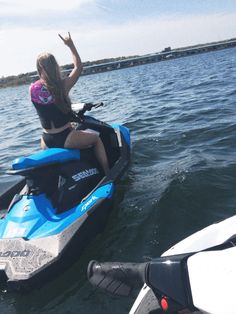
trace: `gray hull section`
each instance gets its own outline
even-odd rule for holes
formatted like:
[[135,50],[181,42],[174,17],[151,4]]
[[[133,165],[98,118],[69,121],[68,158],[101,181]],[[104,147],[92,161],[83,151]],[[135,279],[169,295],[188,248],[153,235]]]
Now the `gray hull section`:
[[44,238],[29,240],[25,240],[21,238],[5,239],[0,239],[0,270],[6,274],[8,283],[20,281],[27,281],[41,272],[59,259],[73,237],[78,233],[88,216],[84,215],[62,232],[54,236],[51,236]]

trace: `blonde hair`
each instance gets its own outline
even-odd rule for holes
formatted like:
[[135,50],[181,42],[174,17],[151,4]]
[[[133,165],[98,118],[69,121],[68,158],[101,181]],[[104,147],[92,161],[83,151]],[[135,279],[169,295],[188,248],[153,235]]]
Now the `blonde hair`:
[[59,66],[55,58],[52,54],[48,53],[42,53],[38,56],[37,61],[37,69],[40,79],[42,80],[49,91],[55,98],[55,103],[58,108],[64,113],[68,113],[71,109],[71,103],[69,98],[65,93],[64,86],[62,80]]

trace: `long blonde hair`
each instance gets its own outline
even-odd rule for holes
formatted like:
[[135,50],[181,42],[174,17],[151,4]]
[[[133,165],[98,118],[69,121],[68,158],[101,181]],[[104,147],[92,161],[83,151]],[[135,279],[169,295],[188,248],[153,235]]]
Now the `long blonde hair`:
[[68,113],[71,109],[71,103],[69,97],[65,93],[64,85],[62,80],[59,66],[55,58],[52,54],[48,53],[43,53],[38,56],[37,61],[37,69],[40,79],[42,80],[49,91],[55,98],[55,103],[58,108],[64,113]]

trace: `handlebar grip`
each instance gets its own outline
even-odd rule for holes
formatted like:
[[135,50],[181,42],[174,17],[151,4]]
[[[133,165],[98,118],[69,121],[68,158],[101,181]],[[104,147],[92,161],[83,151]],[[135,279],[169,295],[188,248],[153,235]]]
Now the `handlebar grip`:
[[102,102],[98,103],[85,103],[84,109],[85,111],[89,111],[93,108],[97,108],[102,106],[105,104]]
[[101,103],[94,104],[95,108],[97,108],[101,106],[104,106],[104,103],[103,102],[99,102]]
[[84,106],[83,111],[91,111],[92,108],[95,107],[94,104],[90,103],[85,103]]
[[104,289],[109,292],[118,295],[126,296],[130,293],[133,288],[141,288],[145,281],[148,263],[130,263],[110,262],[100,263],[96,261],[90,261],[87,271],[87,276],[90,283],[97,287]]

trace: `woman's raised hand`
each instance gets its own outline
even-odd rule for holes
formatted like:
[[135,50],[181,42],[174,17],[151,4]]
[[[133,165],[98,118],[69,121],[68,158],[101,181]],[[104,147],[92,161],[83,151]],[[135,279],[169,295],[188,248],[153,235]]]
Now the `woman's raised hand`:
[[70,32],[68,32],[68,36],[66,36],[64,37],[59,34],[58,34],[61,39],[67,47],[71,50],[73,61],[74,67],[70,73],[64,80],[64,86],[65,92],[68,96],[68,94],[70,90],[74,85],[77,81],[82,71],[83,66],[82,65],[81,59],[71,37]]
[[68,32],[68,36],[63,37],[59,34],[58,33],[59,36],[62,40],[66,46],[70,47],[74,45],[74,44],[71,38],[70,32]]

